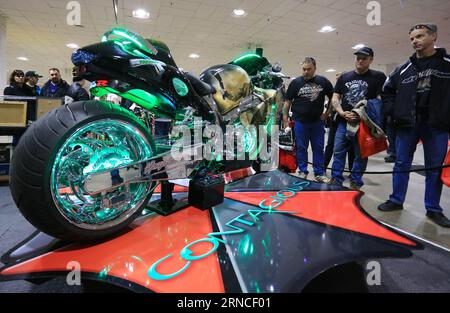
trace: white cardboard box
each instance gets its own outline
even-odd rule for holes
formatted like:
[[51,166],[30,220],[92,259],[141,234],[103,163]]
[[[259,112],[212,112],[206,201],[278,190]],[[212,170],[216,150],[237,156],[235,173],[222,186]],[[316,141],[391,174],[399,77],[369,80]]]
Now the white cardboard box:
[[13,136],[0,136],[0,144],[11,144],[13,141]]

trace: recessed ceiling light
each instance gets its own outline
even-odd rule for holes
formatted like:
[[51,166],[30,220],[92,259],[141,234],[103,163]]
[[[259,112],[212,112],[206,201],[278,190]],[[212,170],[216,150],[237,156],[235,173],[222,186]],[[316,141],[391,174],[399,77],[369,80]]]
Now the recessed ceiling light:
[[358,44],[353,47],[352,48],[352,49],[357,50],[358,50],[366,46],[365,44]]
[[150,17],[150,13],[147,11],[143,9],[139,9],[137,10],[133,10],[133,16],[134,18],[143,19],[149,19]]
[[323,28],[318,31],[322,33],[327,33],[332,32],[336,30],[337,29],[331,26],[323,26],[325,27],[321,27]]
[[66,45],[68,48],[74,49],[78,49],[80,47],[76,44],[74,43],[70,43]]
[[325,72],[330,73],[336,72],[336,70],[331,68],[332,69],[329,69]]
[[26,57],[17,57],[17,60],[24,61],[28,61],[30,60]]
[[191,53],[189,57],[194,59],[198,59],[200,56],[197,54],[193,53],[192,55]]
[[233,15],[236,17],[243,17],[247,16],[247,12],[245,10],[241,9],[234,9],[233,11]]

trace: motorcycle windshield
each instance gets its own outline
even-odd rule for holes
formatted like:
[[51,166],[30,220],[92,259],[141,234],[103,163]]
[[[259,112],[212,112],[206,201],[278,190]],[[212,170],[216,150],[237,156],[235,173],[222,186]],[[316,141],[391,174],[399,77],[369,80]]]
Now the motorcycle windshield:
[[126,29],[115,28],[108,32],[103,35],[102,42],[113,40],[118,44],[125,47],[131,45],[133,48],[126,48],[135,54],[145,54],[153,56],[158,54],[158,49],[149,41],[145,39],[139,35]]
[[248,75],[252,76],[256,75],[266,67],[271,64],[270,63],[266,58],[259,55],[258,54],[249,52],[242,55],[234,59],[230,64],[233,64],[239,66],[245,70],[248,74]]
[[142,58],[150,58],[158,60],[175,67],[177,67],[169,49],[166,44],[160,41],[152,39],[146,39],[139,35],[125,29],[115,28],[103,35],[102,42],[112,41],[122,49],[122,50],[131,55]]

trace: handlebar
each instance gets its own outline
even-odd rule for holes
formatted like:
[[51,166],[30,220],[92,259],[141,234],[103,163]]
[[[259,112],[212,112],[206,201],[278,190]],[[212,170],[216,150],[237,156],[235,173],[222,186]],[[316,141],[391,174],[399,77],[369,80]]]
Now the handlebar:
[[266,74],[280,78],[284,79],[288,79],[292,78],[280,72],[276,72],[268,71],[266,72],[258,73],[257,75],[250,77],[253,78],[260,78],[264,75]]
[[268,73],[276,77],[278,77],[284,79],[289,79],[292,78],[280,72],[276,73],[277,72],[270,72]]

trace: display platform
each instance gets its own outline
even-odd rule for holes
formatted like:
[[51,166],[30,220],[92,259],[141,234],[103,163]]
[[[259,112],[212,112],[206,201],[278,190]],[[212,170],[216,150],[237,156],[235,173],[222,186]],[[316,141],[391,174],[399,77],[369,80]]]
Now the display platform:
[[[225,203],[205,211],[190,207],[166,217],[157,215],[146,210],[125,232],[109,240],[88,244],[77,244],[62,242],[41,233],[36,233],[1,258],[6,267],[0,270],[0,281],[25,279],[30,281],[57,276],[67,276],[75,262],[80,266],[82,279],[95,280],[120,286],[138,292],[187,293],[243,293],[302,292],[320,275],[332,269],[351,264],[356,264],[382,258],[409,258],[415,249],[424,249],[422,244],[386,227],[369,216],[359,205],[361,193],[340,187],[321,184],[304,180],[276,171],[249,176],[243,170],[237,175],[226,175]],[[174,191],[174,199],[184,199],[188,196],[186,187],[178,185]],[[155,194],[150,202],[159,200],[159,195]]]

